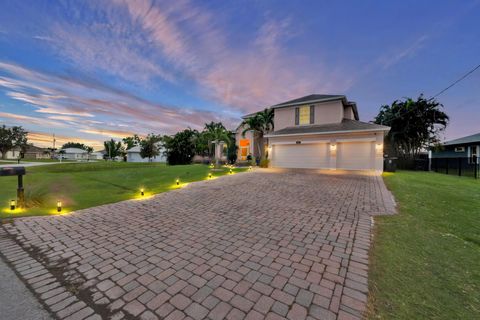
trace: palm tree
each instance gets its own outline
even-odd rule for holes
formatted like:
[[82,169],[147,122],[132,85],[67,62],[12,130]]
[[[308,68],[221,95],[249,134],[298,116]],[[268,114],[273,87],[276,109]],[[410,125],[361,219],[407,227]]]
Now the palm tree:
[[[224,125],[220,122],[217,123],[213,122],[205,124],[204,132],[201,134],[205,134],[208,142],[209,155],[212,156],[213,152],[212,151],[212,144],[217,143],[221,141],[225,142],[228,147],[232,142],[231,136],[231,132],[226,129]],[[219,159],[216,159],[217,163]]]
[[246,132],[253,131],[254,139],[257,143],[258,153],[260,159],[263,159],[264,143],[264,135],[270,131],[274,129],[274,124],[273,120],[274,116],[274,109],[266,109],[263,111],[259,112],[253,116],[248,118],[243,121],[241,125],[243,126],[242,136],[245,136]]
[[116,142],[116,141],[112,139],[108,141],[104,141],[104,145],[105,151],[111,161],[113,159],[116,157],[121,155],[122,147],[122,146],[121,142]]

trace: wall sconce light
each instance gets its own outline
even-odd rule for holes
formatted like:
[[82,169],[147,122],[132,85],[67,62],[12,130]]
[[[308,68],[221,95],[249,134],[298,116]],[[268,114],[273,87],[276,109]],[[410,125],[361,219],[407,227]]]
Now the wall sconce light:
[[336,144],[331,144],[330,147],[331,152],[332,151],[336,151],[337,147]]
[[141,188],[140,190],[141,196],[144,196],[144,188]]
[[383,146],[383,144],[381,143],[377,143],[376,146],[376,150],[379,150],[377,151],[382,150]]
[[176,185],[179,186],[180,182],[179,178],[177,178],[176,181]]
[[15,210],[16,205],[16,201],[15,200],[11,200],[10,203],[10,209],[11,211]]
[[62,210],[62,202],[61,201],[57,201],[57,212],[61,212]]

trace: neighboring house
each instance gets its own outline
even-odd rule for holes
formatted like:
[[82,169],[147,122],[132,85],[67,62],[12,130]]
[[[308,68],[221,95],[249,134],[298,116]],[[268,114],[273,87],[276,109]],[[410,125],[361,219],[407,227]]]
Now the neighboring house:
[[150,159],[148,158],[142,158],[140,154],[141,147],[139,146],[134,146],[126,151],[127,153],[127,162],[166,162],[166,158],[164,154],[164,148],[160,148],[160,152],[159,156]]
[[[6,152],[6,156],[5,159],[10,160],[16,159],[14,160],[16,160],[21,157],[21,149],[17,147],[11,150]],[[2,154],[0,151],[0,159],[3,159]]]
[[433,158],[468,158],[470,163],[474,163],[475,159],[480,157],[480,133],[479,133],[449,141],[442,144],[442,149],[432,151],[431,156]]
[[88,152],[82,149],[76,148],[67,148],[59,150],[64,152],[64,153],[59,155],[64,159],[69,160],[88,160],[89,158]]
[[23,157],[28,160],[29,159],[50,159],[51,157],[51,151],[47,148],[43,148],[37,147],[33,145],[28,145],[26,149]]
[[89,155],[89,159],[92,160],[101,160],[103,159],[105,154],[105,150],[100,150],[102,151],[97,151],[93,152]]
[[[357,106],[343,95],[326,95],[315,94],[278,104],[271,107],[274,111],[274,130],[265,135],[271,167],[286,168],[340,169],[353,170],[374,170],[378,172],[383,171],[383,147],[384,137],[390,128],[385,126],[363,122],[359,121]],[[237,132],[237,142],[239,149],[239,159],[243,160],[249,152],[253,155],[258,154],[252,132],[247,132],[244,138],[241,134],[243,127],[238,127]],[[245,119],[253,115],[246,115]]]
[[[13,159],[17,160],[18,158],[29,159],[49,159],[50,157],[50,150],[46,148],[43,148],[37,147],[33,145],[28,145],[25,150],[25,151],[22,155],[22,153],[20,148],[16,147],[12,150],[8,151],[6,155],[6,159],[13,160]],[[0,159],[1,157],[1,151],[0,153]]]

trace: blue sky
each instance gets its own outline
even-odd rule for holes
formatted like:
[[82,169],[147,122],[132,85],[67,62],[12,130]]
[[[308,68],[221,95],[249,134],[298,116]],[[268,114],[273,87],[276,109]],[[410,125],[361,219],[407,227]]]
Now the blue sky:
[[[187,127],[201,129],[206,121],[221,121],[231,128],[238,124],[241,115],[284,101],[313,93],[344,94],[358,105],[361,121],[371,121],[381,105],[406,97],[415,97],[422,93],[430,97],[480,63],[480,1],[260,1],[152,1],[148,0],[76,1],[30,1],[2,0],[0,4],[0,124],[21,125],[31,132],[30,140],[39,145],[48,145],[54,132],[59,143],[69,140],[79,140],[96,147],[111,137],[116,139],[133,134],[170,134]],[[438,97],[452,119],[444,137],[448,139],[480,132],[480,71]]]

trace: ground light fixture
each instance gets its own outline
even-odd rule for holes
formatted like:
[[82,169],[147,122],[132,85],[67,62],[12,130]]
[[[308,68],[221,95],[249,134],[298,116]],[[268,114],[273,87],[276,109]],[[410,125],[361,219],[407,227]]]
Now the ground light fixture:
[[208,176],[209,179],[213,178],[212,177],[212,173],[210,172]]
[[11,211],[15,210],[16,205],[16,201],[14,200],[10,200],[10,209]]
[[140,190],[141,196],[144,196],[144,188],[141,188]]
[[62,202],[61,201],[57,201],[57,212],[61,212],[62,210]]
[[249,166],[249,171],[253,170],[252,169],[252,166]]
[[180,183],[180,179],[178,177],[176,180],[176,184],[178,187]]
[[229,173],[232,174],[233,173],[232,168],[230,168]]

